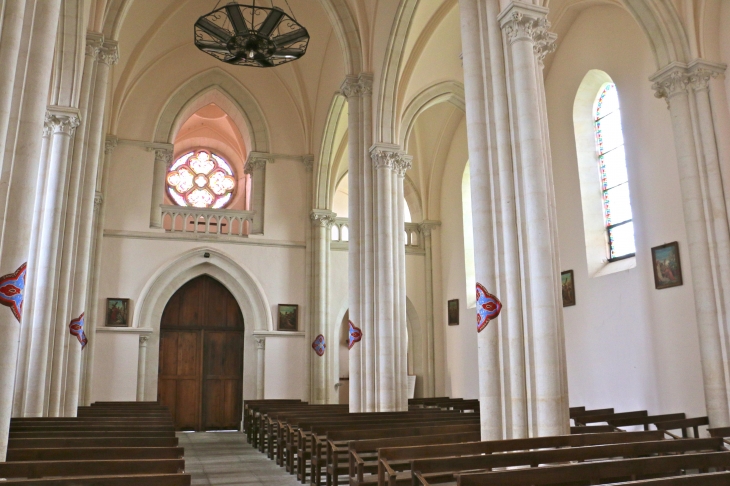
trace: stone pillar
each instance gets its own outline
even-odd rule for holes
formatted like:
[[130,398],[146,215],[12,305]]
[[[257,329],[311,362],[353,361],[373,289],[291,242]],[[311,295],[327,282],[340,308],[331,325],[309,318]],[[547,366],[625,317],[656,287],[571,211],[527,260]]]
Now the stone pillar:
[[140,336],[139,339],[138,365],[137,378],[136,401],[144,401],[145,387],[146,370],[147,348],[148,336]]
[[111,164],[111,156],[118,143],[117,137],[107,136],[105,142],[103,168],[99,172],[101,176],[97,183],[94,201],[94,211],[92,227],[93,233],[92,247],[90,251],[91,259],[91,267],[89,271],[89,283],[87,289],[87,336],[89,340],[83,362],[81,403],[85,406],[91,405],[91,400],[94,356],[95,350],[95,332],[99,315],[98,306],[99,301],[98,294],[101,265],[105,207],[103,194],[106,190],[109,169]]
[[270,160],[269,154],[255,152],[251,152],[247,161],[244,167],[244,173],[250,175],[251,190],[250,203],[250,210],[255,211],[253,223],[249,229],[249,234],[263,234],[264,228],[265,188],[266,165]]
[[260,400],[264,399],[265,393],[265,344],[266,340],[265,336],[254,336],[256,349],[256,359],[257,363],[256,376],[256,399]]
[[325,336],[325,342],[330,348],[329,352],[325,351],[322,356],[318,356],[310,346],[309,353],[315,353],[310,360],[310,403],[322,404],[331,402],[333,384],[328,373],[329,364],[332,360],[331,356],[337,351],[336,345],[337,341],[332,339],[333,335],[328,328],[327,322],[329,307],[329,267],[330,233],[331,227],[335,220],[335,214],[330,211],[314,209],[311,214],[313,247],[313,307],[310,337],[310,341],[320,335]]
[[717,68],[708,69],[708,63],[694,62],[692,70],[686,65],[674,62],[650,77],[657,97],[666,99],[672,124],[680,181],[697,318],[707,412],[712,427],[730,426],[730,416],[727,381],[730,377],[730,370],[725,359],[730,286],[728,282],[728,243],[727,214],[722,196],[718,161],[707,97],[707,83]]
[[[48,48],[55,44],[61,0],[49,0],[36,4],[27,65],[22,67],[25,71],[24,86],[12,160],[3,159],[3,168],[13,166],[7,194],[7,201],[2,203],[7,209],[3,223],[2,253],[0,257],[0,274],[13,274],[28,261],[37,180],[39,172],[43,127],[53,62],[53,49]],[[19,322],[22,318],[22,312],[17,315],[6,308],[0,315],[0,328],[3,338],[0,342],[0,461],[4,461],[6,456],[18,352]]]
[[561,360],[563,343],[560,294],[558,283],[560,279],[552,258],[557,258],[558,250],[553,234],[555,225],[553,208],[554,202],[549,156],[543,131],[545,127],[541,115],[544,103],[540,96],[541,88],[536,73],[540,71],[537,56],[539,43],[548,42],[551,37],[548,32],[547,9],[515,1],[498,17],[507,39],[506,51],[510,61],[508,74],[511,78],[514,91],[512,102],[514,112],[513,125],[519,148],[515,155],[517,159],[517,182],[522,198],[523,233],[524,237],[523,259],[528,263],[524,288],[528,294],[529,310],[527,316],[531,354],[528,367],[533,395],[531,406],[532,433],[542,436],[566,433],[569,422],[567,415],[567,392],[564,388],[565,363]]
[[[31,341],[28,377],[26,388],[26,416],[39,417],[46,413],[48,404],[47,388],[48,382],[48,364],[59,369],[64,358],[60,352],[63,348],[62,343],[58,353],[51,353],[53,345],[51,340],[56,308],[57,272],[60,258],[62,215],[65,208],[67,189],[66,175],[69,168],[69,150],[74,131],[80,122],[77,109],[58,107],[51,107],[47,116],[48,122],[52,125],[51,147],[49,156],[43,208],[37,216],[40,220],[40,233],[37,258],[31,257],[30,266],[35,271],[31,274],[34,279],[33,300],[33,319],[28,324],[31,328]],[[49,354],[54,357],[49,364]],[[58,415],[56,406],[53,416]]]
[[150,228],[162,228],[162,219],[160,207],[164,201],[165,179],[173,158],[173,152],[172,148],[168,149],[162,149],[157,148],[153,149],[155,155],[153,172],[152,195],[150,218]]
[[426,375],[424,385],[424,395],[427,397],[435,396],[435,357],[434,314],[433,310],[434,306],[433,273],[432,230],[436,227],[440,226],[440,222],[436,221],[425,221],[419,225],[421,237],[423,238],[425,253],[425,272],[426,280],[425,284],[426,296],[426,314],[425,318],[427,331],[426,342]]
[[5,152],[14,92],[14,86],[19,58],[20,46],[22,38],[22,30],[26,7],[25,0],[18,0],[11,2],[5,2],[0,31],[0,66],[4,66],[0,73],[0,167],[2,167],[2,159]]

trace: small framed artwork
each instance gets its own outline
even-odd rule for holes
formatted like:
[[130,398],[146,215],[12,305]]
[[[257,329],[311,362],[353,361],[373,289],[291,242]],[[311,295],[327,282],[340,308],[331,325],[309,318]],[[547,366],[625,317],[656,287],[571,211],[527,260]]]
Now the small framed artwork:
[[107,298],[106,315],[106,327],[130,327],[129,310],[129,299],[115,298]]
[[576,305],[576,300],[574,278],[573,270],[569,270],[567,271],[561,272],[561,279],[562,295],[563,307],[573,306]]
[[298,331],[298,305],[292,304],[278,304],[278,324],[277,331]]
[[447,308],[448,310],[448,325],[452,326],[453,325],[459,325],[459,299],[448,300]]
[[652,262],[655,284],[655,289],[663,289],[683,285],[680,257],[678,242],[673,242],[667,244],[655,247],[651,249],[652,255]]

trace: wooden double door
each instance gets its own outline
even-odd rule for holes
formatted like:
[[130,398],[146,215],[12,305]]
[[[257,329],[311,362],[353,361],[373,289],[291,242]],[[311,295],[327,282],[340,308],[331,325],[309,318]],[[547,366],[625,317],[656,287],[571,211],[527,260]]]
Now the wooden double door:
[[188,282],[179,289],[168,303],[162,315],[158,379],[158,401],[170,408],[177,429],[198,431],[239,429],[242,412],[244,322],[241,311],[235,299],[221,283],[205,274]]

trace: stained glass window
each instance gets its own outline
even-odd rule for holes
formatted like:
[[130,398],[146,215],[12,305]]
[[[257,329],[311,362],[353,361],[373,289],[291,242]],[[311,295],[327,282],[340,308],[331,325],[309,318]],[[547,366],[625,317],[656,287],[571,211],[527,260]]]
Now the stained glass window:
[[615,83],[606,83],[599,92],[595,102],[594,117],[595,131],[603,205],[604,220],[607,231],[609,262],[635,255],[635,244],[629,186],[626,164],[619,100]]
[[236,188],[236,180],[229,164],[221,157],[205,150],[200,150],[187,153],[178,158],[170,169],[166,177],[168,193],[173,201],[180,206],[186,206],[217,209],[224,208],[230,201]]

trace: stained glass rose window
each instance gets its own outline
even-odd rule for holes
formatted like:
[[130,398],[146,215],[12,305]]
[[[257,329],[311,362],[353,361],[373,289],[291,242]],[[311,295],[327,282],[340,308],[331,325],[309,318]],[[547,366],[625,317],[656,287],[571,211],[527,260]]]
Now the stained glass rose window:
[[236,180],[229,164],[221,157],[213,153],[202,150],[187,153],[178,158],[170,169],[166,177],[168,193],[174,202],[180,206],[190,206],[198,208],[208,208],[217,209],[224,208],[230,201],[236,186]]

